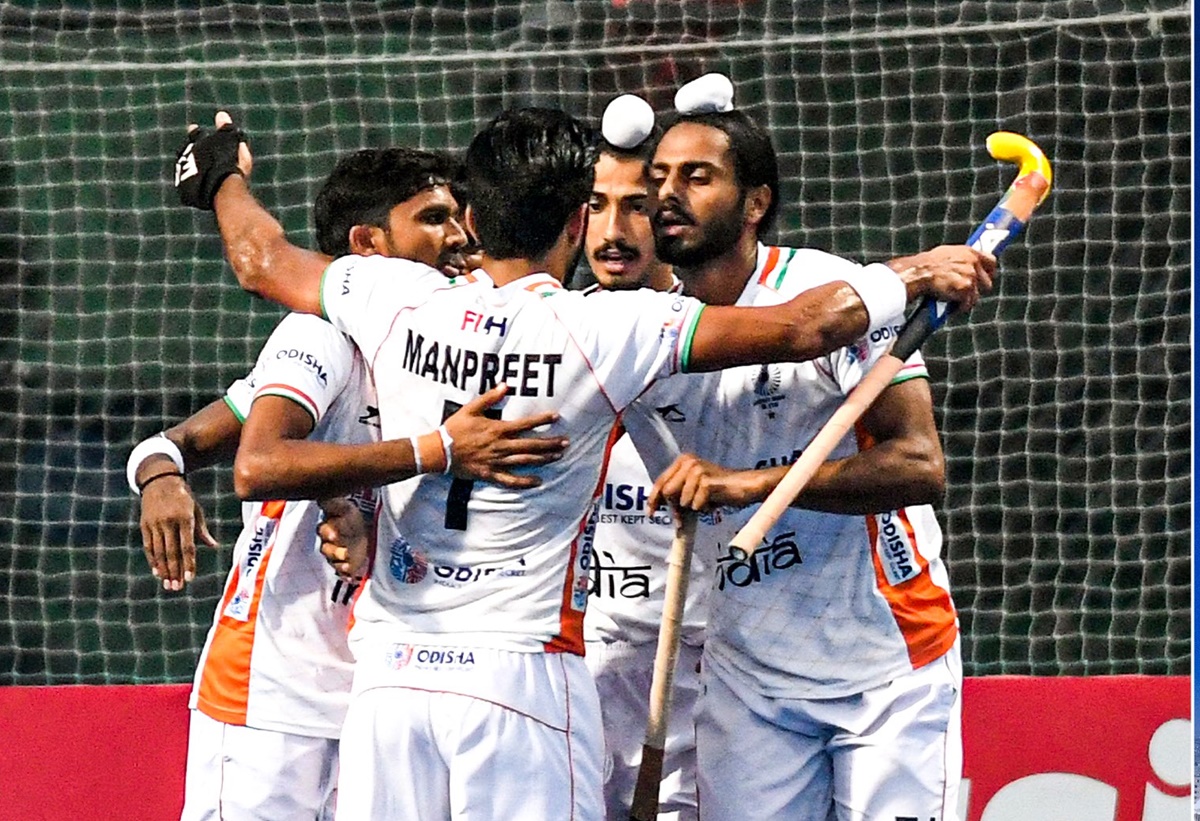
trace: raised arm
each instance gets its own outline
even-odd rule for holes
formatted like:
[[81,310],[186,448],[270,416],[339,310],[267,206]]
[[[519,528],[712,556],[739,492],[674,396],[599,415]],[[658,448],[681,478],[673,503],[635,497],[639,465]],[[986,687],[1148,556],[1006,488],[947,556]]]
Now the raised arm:
[[851,281],[837,281],[805,291],[788,302],[769,307],[706,306],[695,327],[686,359],[686,369],[695,372],[776,361],[807,361],[850,344],[877,325],[902,315],[906,303],[920,296],[932,296],[958,304],[963,312],[973,307],[981,291],[991,290],[995,258],[965,246],[940,246],[929,251],[861,269]]
[[226,253],[241,286],[246,290],[302,313],[321,315],[320,292],[321,277],[332,258],[288,242],[280,223],[251,195],[247,180],[252,170],[253,160],[247,143],[227,112],[216,113],[214,133],[206,134],[197,126],[190,126],[188,141],[179,153],[175,167],[175,185],[183,204],[203,210],[214,210]]
[[286,238],[282,226],[253,196],[245,178],[231,174],[222,184],[214,200],[218,226],[228,259],[243,289],[298,312],[321,316],[320,288],[322,277],[332,258],[318,252],[295,245]]

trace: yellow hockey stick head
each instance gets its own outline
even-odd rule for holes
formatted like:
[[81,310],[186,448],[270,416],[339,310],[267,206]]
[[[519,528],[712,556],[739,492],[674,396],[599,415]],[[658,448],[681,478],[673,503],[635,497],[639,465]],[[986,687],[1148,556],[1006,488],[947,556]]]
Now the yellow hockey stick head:
[[1018,164],[1018,180],[1031,173],[1037,173],[1046,182],[1037,202],[1039,204],[1048,196],[1052,182],[1052,171],[1050,163],[1040,148],[1031,140],[1019,134],[1002,131],[990,134],[985,143],[991,156],[998,160]]

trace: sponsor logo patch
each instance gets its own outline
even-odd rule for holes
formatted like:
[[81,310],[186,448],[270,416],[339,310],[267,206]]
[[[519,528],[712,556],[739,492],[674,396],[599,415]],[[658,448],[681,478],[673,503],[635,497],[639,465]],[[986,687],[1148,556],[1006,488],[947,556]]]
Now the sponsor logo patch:
[[433,581],[437,584],[449,587],[460,587],[487,578],[521,577],[526,575],[524,558],[518,560],[515,566],[485,567],[478,567],[467,565],[446,565],[432,564]]
[[890,585],[894,586],[916,577],[920,572],[914,547],[903,524],[894,512],[890,512],[878,515],[879,534],[877,548],[885,574]]
[[422,552],[415,550],[404,537],[398,536],[391,544],[389,559],[389,568],[393,577],[404,584],[416,584],[420,582],[426,577],[429,567],[428,559]]
[[473,650],[468,648],[417,646],[409,644],[395,644],[386,652],[385,663],[389,669],[400,670],[408,667],[427,670],[464,669],[474,668],[475,662]]
[[716,569],[718,590],[724,590],[727,584],[736,587],[745,587],[762,581],[774,572],[783,571],[804,562],[795,539],[795,531],[789,531],[776,535],[771,542],[761,545],[753,554],[748,556],[740,549],[729,547],[726,553],[718,557]]
[[328,385],[328,378],[325,369],[317,358],[312,354],[295,348],[278,350],[276,360],[290,360],[296,362],[314,373],[322,385]]

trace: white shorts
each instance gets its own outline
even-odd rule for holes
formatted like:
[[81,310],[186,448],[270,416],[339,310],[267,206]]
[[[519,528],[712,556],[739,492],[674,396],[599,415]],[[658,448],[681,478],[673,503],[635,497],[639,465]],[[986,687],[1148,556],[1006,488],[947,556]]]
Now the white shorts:
[[[353,694],[342,734],[338,821],[376,821],[381,818],[414,821],[521,821],[600,821],[603,817],[601,784],[602,732],[596,689],[581,656],[457,648],[452,655],[469,666],[430,662],[422,669],[420,659],[441,658],[440,650],[411,647],[398,679],[408,684],[372,685]],[[492,699],[478,691],[485,682],[492,682]]]
[[[642,753],[649,710],[649,697],[657,645],[595,641],[586,644],[586,661],[595,679],[600,698],[605,744],[604,792],[608,821],[624,821],[628,818]],[[681,644],[674,677],[674,689],[664,753],[663,774],[659,796],[659,821],[694,821],[697,817],[695,731],[694,713],[699,692],[699,677],[697,668],[702,649]]]
[[193,708],[190,719],[186,769],[185,802],[180,821],[280,821],[284,819],[327,821],[334,816],[338,764],[338,740],[303,736],[222,723]]
[[894,821],[905,818],[940,821],[955,821],[962,770],[961,695],[962,672],[958,643],[944,656],[889,683],[854,696],[831,699],[775,699],[763,697],[740,685],[736,690],[705,665],[697,722],[698,776],[701,816],[704,821],[802,819],[849,821]]

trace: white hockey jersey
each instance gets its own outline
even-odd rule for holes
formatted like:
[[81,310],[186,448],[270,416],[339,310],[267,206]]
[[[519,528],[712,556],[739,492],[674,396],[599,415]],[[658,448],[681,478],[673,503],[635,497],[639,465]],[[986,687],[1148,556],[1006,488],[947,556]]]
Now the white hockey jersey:
[[594,501],[603,491],[603,469],[618,432],[617,415],[655,380],[680,370],[701,304],[684,296],[649,292],[584,295],[566,290],[550,276],[538,273],[496,289],[480,270],[477,283],[460,284],[416,263],[377,257],[348,257],[331,264],[322,287],[324,310],[332,323],[355,339],[375,377],[385,439],[428,433],[457,408],[501,381],[512,386],[501,411],[506,419],[554,409],[561,415],[551,432],[568,435],[571,443],[562,460],[538,470],[541,487],[520,491],[438,475],[425,475],[385,488],[375,569],[356,608],[352,639],[364,687],[372,669],[409,665],[411,645],[583,653],[582,622],[589,592],[589,555],[580,542]]
[[[790,508],[749,561],[738,561],[727,549],[728,540],[756,509],[727,512],[715,535],[701,525],[698,545],[723,544],[720,555],[714,556],[706,660],[748,687],[775,698],[827,698],[860,692],[937,658],[951,648],[958,634],[957,617],[949,592],[948,574],[940,558],[942,534],[931,506],[919,505],[871,516],[841,515]],[[675,425],[680,445],[711,461],[734,468],[758,468],[792,463],[867,371],[887,350],[904,317],[898,315],[891,326],[885,324],[850,346],[813,361],[737,368],[720,372],[715,393],[707,393],[692,424]],[[744,306],[777,304],[805,290],[839,278],[839,271],[853,263],[820,251],[760,246],[757,267],[736,304]],[[845,458],[870,445],[862,428],[846,437],[830,458]],[[907,362],[896,381],[928,375],[919,353]]]
[[[243,529],[234,548],[233,565],[199,661],[190,705],[221,722],[301,735],[338,738],[349,701],[353,662],[347,639],[349,613],[359,586],[339,580],[321,556],[316,531],[321,512],[314,501],[243,503]],[[315,426],[309,439],[352,444],[377,440],[379,421],[372,388],[361,356],[346,336],[318,317],[290,314],[281,321],[264,346],[250,375],[231,384],[224,399],[241,421],[245,419],[255,398],[265,395],[283,396],[296,402],[313,416]],[[372,491],[363,491],[354,499],[370,520],[375,510]]]

